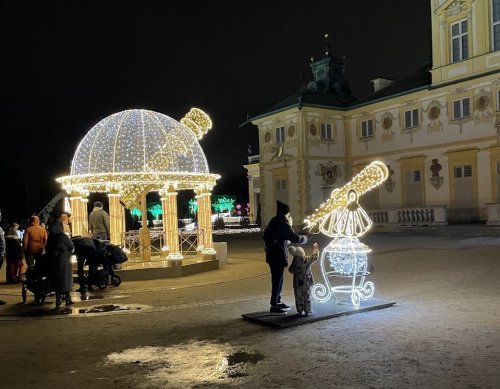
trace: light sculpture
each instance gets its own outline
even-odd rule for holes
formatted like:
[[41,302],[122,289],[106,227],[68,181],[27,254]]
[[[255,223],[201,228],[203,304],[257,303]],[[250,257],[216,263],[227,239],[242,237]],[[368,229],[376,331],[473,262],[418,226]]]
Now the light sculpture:
[[[168,225],[164,223],[165,239],[173,240],[177,235],[177,221],[176,194],[178,190],[190,189],[209,197],[212,189],[220,176],[209,172],[207,161],[199,141],[212,127],[212,122],[206,113],[199,109],[193,107],[182,121],[178,121],[162,113],[141,109],[132,109],[113,114],[100,121],[87,133],[78,146],[72,161],[70,175],[56,179],[70,195],[71,205],[77,207],[82,222],[87,219],[83,214],[84,203],[89,193],[94,192],[108,193],[110,197],[110,218],[114,218],[115,222],[111,232],[111,239],[119,243],[123,229],[121,202],[129,209],[141,205],[143,225],[147,226],[146,213],[146,193],[157,190],[162,196],[162,210]],[[210,250],[212,244],[211,235],[211,225],[203,225],[204,235],[204,247]],[[145,226],[140,234],[145,239],[141,247],[148,247],[149,232]],[[170,242],[171,252],[173,256],[179,245]],[[206,220],[205,214],[210,215],[210,207],[199,211]],[[149,260],[147,255],[143,255],[144,260]]]
[[[367,255],[371,250],[358,239],[371,228],[372,223],[367,214],[358,203],[359,196],[382,184],[388,178],[388,169],[384,163],[376,161],[370,164],[360,171],[352,180],[342,187],[333,191],[329,199],[304,221],[307,228],[311,229],[316,226],[326,235],[335,238],[322,251],[320,261],[321,272],[325,283],[313,284],[312,293],[314,299],[321,302],[328,301],[332,296],[338,301],[337,295],[348,295],[350,301],[355,308],[359,308],[361,300],[373,297],[375,289],[373,282],[365,281],[368,274]],[[343,279],[349,281],[346,283],[333,285],[331,281],[334,277],[337,280]]]
[[150,191],[173,187],[177,189],[202,189],[211,190],[220,176],[209,173],[207,161],[198,141],[211,127],[211,121],[204,112],[193,107],[187,115],[203,131],[196,134],[191,128],[161,113],[140,109],[127,110],[113,114],[102,120],[91,129],[77,147],[72,163],[70,175],[56,179],[66,191],[86,195],[90,192],[117,192],[122,200],[129,208],[137,204],[145,187],[150,187]]
[[185,117],[180,120],[182,124],[191,129],[197,138],[200,139],[212,128],[212,123],[208,115],[201,110],[197,108],[192,108]]

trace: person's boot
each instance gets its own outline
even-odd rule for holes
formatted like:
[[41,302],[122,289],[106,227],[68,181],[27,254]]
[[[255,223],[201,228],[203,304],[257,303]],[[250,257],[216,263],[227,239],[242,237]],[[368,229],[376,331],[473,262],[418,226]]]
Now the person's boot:
[[68,306],[74,304],[73,300],[71,298],[70,293],[67,293],[66,296],[66,306]]
[[59,307],[62,303],[62,297],[60,293],[56,293],[56,307]]

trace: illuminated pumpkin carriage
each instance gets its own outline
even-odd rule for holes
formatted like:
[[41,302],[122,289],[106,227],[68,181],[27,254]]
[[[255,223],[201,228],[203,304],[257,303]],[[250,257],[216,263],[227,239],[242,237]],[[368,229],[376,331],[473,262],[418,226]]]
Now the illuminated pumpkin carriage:
[[326,235],[334,238],[322,252],[320,260],[321,271],[325,282],[324,284],[318,283],[313,286],[312,293],[314,299],[321,302],[327,301],[333,296],[336,301],[345,301],[346,295],[350,302],[355,308],[359,308],[361,300],[365,300],[373,297],[375,289],[373,282],[365,280],[369,273],[368,269],[367,254],[371,251],[368,246],[360,242],[358,238],[371,228],[372,223],[365,211],[361,208],[358,202],[358,197],[379,185],[388,178],[388,170],[385,164],[376,161],[367,166],[348,183],[341,188],[333,191],[331,197],[315,211],[315,213],[305,220],[306,228],[312,228],[317,225],[320,231]]

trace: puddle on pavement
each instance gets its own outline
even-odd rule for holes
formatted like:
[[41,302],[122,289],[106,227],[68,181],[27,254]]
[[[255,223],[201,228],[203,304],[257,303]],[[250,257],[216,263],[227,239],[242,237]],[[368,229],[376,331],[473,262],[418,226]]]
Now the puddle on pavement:
[[83,301],[95,300],[99,299],[103,299],[106,297],[103,295],[95,295],[81,294],[80,296],[76,298],[76,300]]
[[100,314],[104,313],[128,311],[138,311],[145,307],[136,305],[130,306],[126,306],[111,304],[105,305],[75,308],[74,306],[66,306],[56,307],[52,304],[46,303],[42,305],[30,304],[22,304],[22,310],[20,304],[14,305],[15,309],[5,312],[6,316],[29,317],[63,316],[74,315]]
[[87,314],[100,313],[111,312],[122,311],[139,310],[142,308],[140,307],[133,307],[135,308],[130,307],[111,304],[107,305],[104,305],[100,306],[92,307],[88,309],[82,308],[78,309],[78,314]]
[[237,351],[224,357],[224,364],[226,366],[223,372],[224,376],[228,378],[233,378],[244,377],[248,375],[248,374],[245,370],[247,364],[256,364],[265,358],[264,354],[257,352],[246,350]]

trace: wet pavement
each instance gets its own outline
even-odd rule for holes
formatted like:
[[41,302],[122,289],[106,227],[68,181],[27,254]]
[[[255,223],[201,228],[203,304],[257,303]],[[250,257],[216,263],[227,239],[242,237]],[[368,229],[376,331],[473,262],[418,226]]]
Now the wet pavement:
[[[118,287],[81,295],[73,293],[74,305],[55,309],[54,297],[50,296],[43,305],[35,305],[31,293],[26,304],[21,304],[20,285],[0,285],[0,298],[8,303],[0,307],[1,343],[0,366],[8,366],[9,374],[1,375],[0,389],[72,387],[84,384],[89,389],[106,387],[147,389],[168,388],[301,388],[318,387],[363,388],[413,388],[476,387],[493,388],[498,386],[500,357],[498,290],[494,287],[500,278],[499,239],[492,235],[468,236],[462,231],[449,232],[429,230],[432,234],[370,234],[365,241],[373,250],[370,260],[376,266],[372,278],[376,286],[375,298],[397,300],[394,307],[320,321],[278,331],[242,320],[241,313],[265,311],[269,306],[269,270],[264,260],[261,241],[256,237],[230,238],[228,263],[219,270],[176,279],[126,282]],[[285,302],[293,304],[291,276],[286,273],[283,297]],[[323,246],[326,241],[314,236]]]

